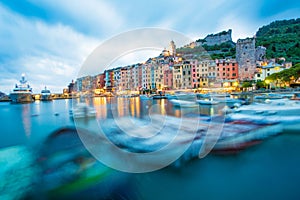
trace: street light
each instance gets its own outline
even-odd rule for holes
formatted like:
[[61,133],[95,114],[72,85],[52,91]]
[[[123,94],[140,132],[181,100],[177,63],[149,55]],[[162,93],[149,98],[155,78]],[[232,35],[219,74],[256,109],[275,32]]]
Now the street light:
[[265,82],[267,85],[267,89],[269,89],[269,85],[270,81],[269,80],[265,80]]

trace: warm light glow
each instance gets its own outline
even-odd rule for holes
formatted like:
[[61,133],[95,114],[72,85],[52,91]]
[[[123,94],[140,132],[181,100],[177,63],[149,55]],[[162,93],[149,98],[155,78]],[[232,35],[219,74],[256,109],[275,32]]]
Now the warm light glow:
[[40,100],[40,95],[38,94],[36,95],[35,96],[35,100]]
[[238,85],[238,82],[234,82],[233,85],[235,87],[239,86]]
[[228,87],[229,85],[228,81],[227,83],[226,81],[223,85],[224,87]]
[[265,83],[268,84],[271,82],[269,80],[265,80]]

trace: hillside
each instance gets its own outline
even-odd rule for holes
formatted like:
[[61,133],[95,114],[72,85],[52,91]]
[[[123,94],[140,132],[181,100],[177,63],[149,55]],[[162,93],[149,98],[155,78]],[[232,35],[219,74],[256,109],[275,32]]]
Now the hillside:
[[203,55],[203,48],[207,51],[206,56],[207,52],[211,58],[212,59],[233,58],[235,58],[235,51],[236,53],[235,43],[233,42],[231,37],[232,31],[230,28],[228,31],[224,31],[220,32],[220,33],[207,35],[204,39],[199,39],[189,45],[179,48],[175,51],[184,55],[185,54],[191,54],[195,55],[194,57],[204,56]]
[[266,54],[267,58],[274,58],[285,57],[289,61],[293,62],[295,64],[300,62],[300,18],[296,19],[276,21],[269,24],[260,28],[259,29],[256,34],[256,46],[263,46],[267,48]]

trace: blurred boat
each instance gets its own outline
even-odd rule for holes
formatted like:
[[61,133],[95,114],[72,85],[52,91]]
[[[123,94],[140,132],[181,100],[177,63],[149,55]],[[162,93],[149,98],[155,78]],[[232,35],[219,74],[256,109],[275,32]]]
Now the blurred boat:
[[151,97],[154,99],[166,99],[168,98],[164,95],[156,94]]
[[201,105],[215,105],[221,103],[218,101],[216,101],[212,99],[202,99],[200,100],[196,100],[197,103]]
[[189,108],[198,107],[198,105],[194,102],[182,100],[172,99],[170,100],[169,100],[172,104],[172,105],[176,107]]
[[153,96],[151,95],[140,95],[140,99],[143,100],[152,100],[153,98]]
[[69,111],[69,113],[71,118],[77,119],[84,118],[92,118],[96,117],[96,110],[92,107],[89,106],[84,103],[79,103],[73,107],[74,108]]
[[300,93],[294,93],[292,97],[291,96],[291,100],[300,100]]
[[183,100],[187,100],[191,101],[196,99],[196,95],[193,93],[179,92],[175,92],[173,95],[169,94],[166,95],[166,98],[170,100],[171,99]]
[[284,125],[291,124],[300,121],[300,103],[286,99],[282,99],[278,100],[270,100],[265,103],[259,103],[248,105],[242,106],[239,108],[234,110],[234,112],[226,116],[228,120],[239,120],[250,121],[261,124],[266,123],[264,124],[273,123],[280,123]]
[[266,94],[265,94],[257,96],[254,97],[254,100],[272,100],[279,99],[283,99],[283,96],[281,94],[275,93],[268,93]]

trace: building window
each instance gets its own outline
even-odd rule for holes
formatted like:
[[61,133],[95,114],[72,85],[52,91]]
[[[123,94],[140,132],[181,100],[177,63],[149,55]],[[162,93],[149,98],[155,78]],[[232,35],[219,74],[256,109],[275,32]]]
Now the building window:
[[248,68],[245,68],[245,71],[248,71]]
[[223,76],[225,76],[225,73],[223,73]]
[[235,66],[235,63],[232,63],[232,66]]
[[260,74],[257,74],[257,77],[260,77]]
[[233,66],[232,70],[235,71],[235,68]]
[[234,73],[231,75],[235,77],[236,75],[236,73]]
[[223,71],[225,71],[225,68],[223,68]]
[[227,68],[227,71],[230,71],[230,68]]

